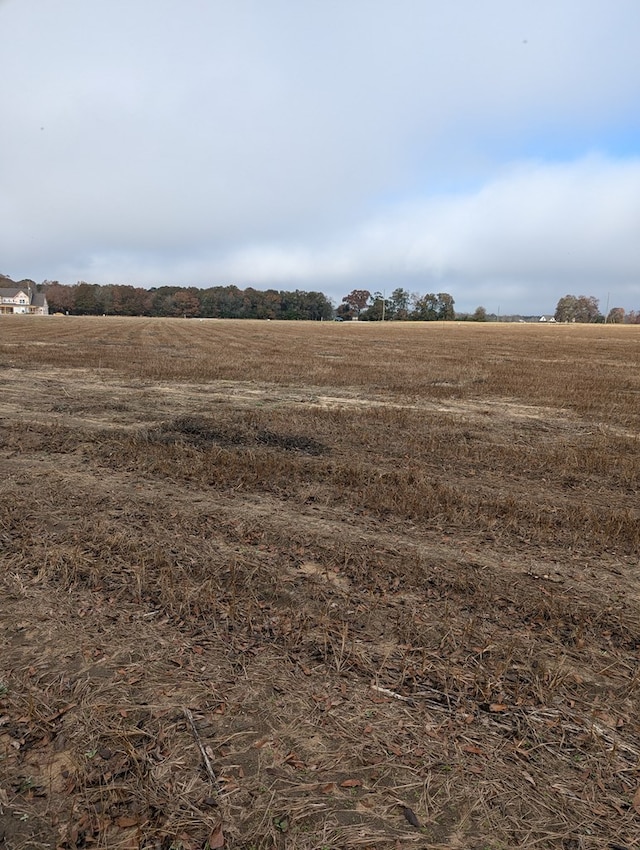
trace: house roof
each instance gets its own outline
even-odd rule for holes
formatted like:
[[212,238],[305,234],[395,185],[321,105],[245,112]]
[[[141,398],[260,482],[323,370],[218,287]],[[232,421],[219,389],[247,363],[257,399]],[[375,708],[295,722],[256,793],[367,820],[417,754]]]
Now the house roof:
[[46,304],[46,297],[44,293],[31,290],[27,287],[16,286],[12,287],[0,287],[0,298],[14,298],[21,293],[30,298],[29,302],[31,306],[44,307]]
[[28,289],[21,287],[6,287],[0,288],[0,297],[5,297],[12,298],[21,293],[28,294]]

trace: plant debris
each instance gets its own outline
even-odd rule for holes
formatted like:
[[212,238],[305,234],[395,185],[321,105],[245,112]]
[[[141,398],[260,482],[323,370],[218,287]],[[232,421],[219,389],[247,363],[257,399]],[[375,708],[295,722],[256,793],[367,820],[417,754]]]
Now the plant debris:
[[295,850],[519,847],[534,850],[624,850],[640,843],[639,601],[640,351],[634,326],[385,325],[344,329],[327,323],[189,322],[174,320],[75,318],[41,321],[3,320],[0,352],[0,835],[6,849],[119,847],[125,850],[281,849]]

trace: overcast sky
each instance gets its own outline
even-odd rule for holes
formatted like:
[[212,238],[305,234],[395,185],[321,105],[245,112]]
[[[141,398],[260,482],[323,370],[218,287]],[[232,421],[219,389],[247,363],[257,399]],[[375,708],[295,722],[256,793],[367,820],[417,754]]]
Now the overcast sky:
[[262,288],[321,290],[338,302],[352,288],[452,293],[457,309],[533,313],[552,312],[559,297],[567,293],[593,295],[611,306],[640,309],[640,0],[0,0],[0,271],[10,277],[143,285],[251,285]]

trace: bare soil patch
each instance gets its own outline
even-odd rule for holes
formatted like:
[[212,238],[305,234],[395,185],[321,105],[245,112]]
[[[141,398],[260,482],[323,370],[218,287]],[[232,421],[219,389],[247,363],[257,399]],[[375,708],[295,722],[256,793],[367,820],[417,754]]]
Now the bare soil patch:
[[387,325],[351,327],[301,323],[91,319],[36,321],[11,317],[0,322],[0,841],[9,850],[29,848],[372,848],[632,848],[640,839],[639,603],[640,341],[636,328]]

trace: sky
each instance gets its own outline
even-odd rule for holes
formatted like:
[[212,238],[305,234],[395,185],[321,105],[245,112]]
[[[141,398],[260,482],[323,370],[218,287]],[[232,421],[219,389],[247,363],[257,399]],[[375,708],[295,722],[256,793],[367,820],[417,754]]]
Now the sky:
[[0,272],[16,280],[195,286],[227,285],[322,291],[337,303],[354,287],[373,291],[450,292],[460,312],[482,305],[491,313],[550,313],[564,294],[593,295],[604,305],[640,309],[640,0],[9,0],[0,0]]

